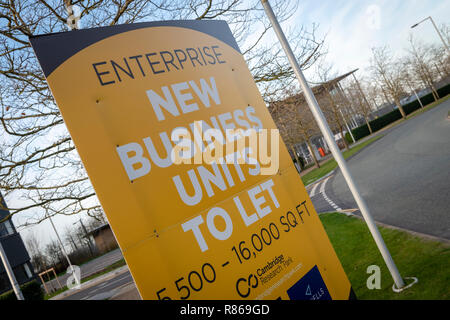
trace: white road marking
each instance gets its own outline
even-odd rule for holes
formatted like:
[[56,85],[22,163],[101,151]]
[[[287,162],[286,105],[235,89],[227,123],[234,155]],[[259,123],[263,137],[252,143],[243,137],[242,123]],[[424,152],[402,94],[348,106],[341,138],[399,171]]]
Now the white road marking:
[[98,285],[97,285],[95,289],[91,290],[91,293],[98,292],[96,291],[103,290],[103,288],[109,284],[108,282],[103,282],[105,283],[102,283]]
[[318,183],[316,183],[313,187],[311,191],[310,196],[311,197],[315,196],[316,190],[320,184],[320,182]]
[[328,203],[328,204],[336,210],[338,211],[342,211],[342,209],[338,206],[330,199],[328,197],[325,192],[325,188],[327,181],[332,177],[329,177],[323,181],[320,190],[320,194],[321,192],[324,198]]
[[320,188],[320,193],[324,194],[325,192],[325,186],[327,182],[330,178],[329,176],[328,178],[327,178],[324,180],[323,181]]

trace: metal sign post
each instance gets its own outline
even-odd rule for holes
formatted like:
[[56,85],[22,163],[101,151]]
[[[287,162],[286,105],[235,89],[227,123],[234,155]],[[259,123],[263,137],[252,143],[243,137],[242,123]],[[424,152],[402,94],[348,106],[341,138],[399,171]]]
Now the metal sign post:
[[302,89],[308,104],[331,151],[342,172],[345,179],[353,195],[375,241],[393,278],[397,288],[404,288],[405,284],[393,260],[375,223],[364,200],[361,195],[357,186],[350,173],[346,163],[334,139],[334,136],[331,131],[321,110],[315,97],[304,76],[292,50],[273,12],[268,0],[261,0],[267,15],[286,54]]
[[70,260],[62,242],[60,238],[56,228],[52,220],[50,215],[48,215],[48,217],[57,237],[58,242],[63,253],[68,263],[72,274],[75,280],[78,285],[81,284],[81,279],[77,279],[79,278],[76,276],[75,270]]

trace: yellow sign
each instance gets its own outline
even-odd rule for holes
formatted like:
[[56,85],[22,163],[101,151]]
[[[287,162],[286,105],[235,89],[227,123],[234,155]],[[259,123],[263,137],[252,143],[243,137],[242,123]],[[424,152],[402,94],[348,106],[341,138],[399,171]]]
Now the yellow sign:
[[[143,299],[349,299],[351,287],[287,151],[283,143],[279,146],[274,124],[227,24],[221,21],[180,21],[134,24],[38,36],[30,39],[59,108]],[[256,132],[260,143],[249,147],[238,143],[252,136],[246,132]],[[227,146],[223,153],[218,152],[220,144]]]

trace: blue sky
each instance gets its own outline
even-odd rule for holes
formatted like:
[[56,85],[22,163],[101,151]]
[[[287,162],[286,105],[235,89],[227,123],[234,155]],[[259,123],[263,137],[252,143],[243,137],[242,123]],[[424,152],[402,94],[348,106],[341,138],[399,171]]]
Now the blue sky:
[[318,32],[322,35],[327,34],[328,60],[334,64],[339,72],[343,73],[354,68],[360,68],[363,72],[368,65],[371,53],[370,49],[375,46],[388,45],[396,55],[401,56],[408,45],[407,39],[410,32],[423,41],[429,43],[438,43],[440,40],[429,19],[414,29],[409,28],[414,24],[429,16],[433,18],[438,26],[444,23],[450,23],[450,1],[442,0],[301,0],[297,14],[282,28],[295,28],[297,24],[310,25],[314,22],[319,24]]

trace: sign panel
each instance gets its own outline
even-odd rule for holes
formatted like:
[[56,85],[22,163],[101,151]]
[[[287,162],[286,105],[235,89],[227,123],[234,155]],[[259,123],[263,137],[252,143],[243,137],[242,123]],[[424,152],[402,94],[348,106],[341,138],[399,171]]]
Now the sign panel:
[[350,284],[315,211],[284,144],[279,142],[276,128],[227,24],[221,21],[168,21],[125,25],[38,36],[30,39],[53,94],[142,297],[146,299],[268,299],[310,298],[294,288],[303,289],[302,278],[331,299],[348,299],[351,291]]

